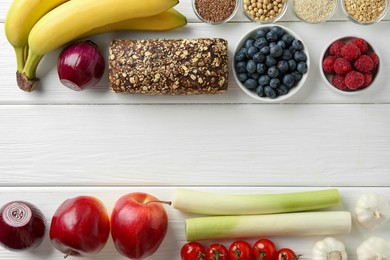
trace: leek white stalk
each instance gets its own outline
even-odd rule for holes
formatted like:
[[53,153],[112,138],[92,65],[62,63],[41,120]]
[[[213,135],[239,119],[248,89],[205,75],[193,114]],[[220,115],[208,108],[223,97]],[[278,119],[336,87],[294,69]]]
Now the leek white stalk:
[[350,212],[342,211],[325,211],[321,212],[307,212],[261,215],[229,216],[212,216],[186,219],[186,239],[190,241],[214,239],[257,238],[255,237],[278,236],[291,236],[314,235],[324,235],[345,234],[350,233],[352,220]]
[[390,242],[378,237],[373,236],[362,242],[362,244],[358,247],[356,251],[358,259],[359,260],[385,260],[390,259]]
[[326,237],[326,238],[317,242],[313,248],[312,253],[312,260],[347,260],[348,258],[344,243],[332,237]]
[[340,203],[340,195],[338,189],[329,189],[314,191],[295,192],[274,194],[225,194],[213,192],[206,192],[180,188],[176,190],[173,202],[173,207],[179,210],[194,213],[212,215],[246,215],[267,214],[293,212],[322,209],[334,206]]
[[355,208],[356,221],[364,227],[373,229],[378,227],[385,223],[389,220],[390,216],[390,206],[386,198],[382,195],[375,193],[372,192],[364,194],[358,198]]

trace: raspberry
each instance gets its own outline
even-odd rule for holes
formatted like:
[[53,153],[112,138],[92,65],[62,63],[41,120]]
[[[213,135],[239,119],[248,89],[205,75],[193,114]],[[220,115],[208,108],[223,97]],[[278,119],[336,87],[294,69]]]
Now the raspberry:
[[354,63],[354,65],[355,69],[363,73],[366,73],[372,71],[374,67],[374,63],[370,56],[366,55],[361,55]]
[[367,87],[368,86],[372,83],[373,79],[373,77],[371,73],[365,73],[364,76],[364,82],[363,87]]
[[340,75],[337,75],[337,74],[332,77],[332,85],[338,89],[343,90],[347,90],[347,87],[345,83],[345,79],[344,76]]
[[343,42],[344,41],[339,40],[335,41],[330,47],[329,52],[332,56],[333,55],[337,57],[340,57],[341,55],[341,48],[346,44]]
[[377,68],[379,64],[379,58],[376,53],[372,52],[370,52],[366,54],[371,58],[374,63],[374,68]]
[[345,45],[341,48],[341,56],[345,58],[350,61],[353,61],[357,59],[361,54],[361,52],[359,48],[355,45],[351,43],[349,43]]
[[340,75],[344,75],[351,71],[352,67],[350,63],[347,59],[343,58],[337,58],[334,63],[334,64],[333,68],[336,73]]
[[355,45],[360,49],[361,53],[366,53],[368,49],[368,44],[364,39],[360,38],[356,38],[351,41],[351,43]]
[[355,71],[350,71],[345,77],[345,83],[349,90],[356,90],[360,88],[364,85],[364,76],[362,73]]
[[337,58],[333,56],[329,56],[327,57],[323,60],[322,67],[325,73],[333,74],[334,72],[333,66],[336,59]]

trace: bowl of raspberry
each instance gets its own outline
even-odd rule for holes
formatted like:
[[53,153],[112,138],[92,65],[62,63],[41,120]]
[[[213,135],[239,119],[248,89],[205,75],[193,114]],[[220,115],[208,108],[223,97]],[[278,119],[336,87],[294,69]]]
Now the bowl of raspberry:
[[333,90],[339,93],[352,95],[353,94],[361,93],[372,86],[380,73],[380,59],[377,50],[362,37],[348,36],[334,40],[330,45],[326,47],[321,56],[320,62],[321,74],[329,87]]
[[285,27],[278,25],[260,25],[246,33],[239,41],[236,47],[233,60],[233,74],[239,87],[248,95],[257,100],[267,102],[278,102],[289,98],[299,91],[307,78],[310,65],[309,53],[305,45],[296,33]]

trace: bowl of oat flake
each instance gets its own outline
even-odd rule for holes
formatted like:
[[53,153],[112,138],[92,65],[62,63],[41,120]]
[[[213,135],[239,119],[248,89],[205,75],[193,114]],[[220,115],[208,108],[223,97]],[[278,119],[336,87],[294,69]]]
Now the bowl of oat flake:
[[192,6],[195,13],[198,18],[202,21],[209,24],[215,25],[227,22],[235,15],[238,9],[240,0],[192,0]]
[[293,9],[296,16],[301,20],[308,23],[319,23],[324,22],[328,20],[332,17],[336,10],[337,4],[337,0],[292,0],[291,3]]
[[342,0],[342,8],[345,15],[352,21],[358,24],[365,25],[373,24],[382,20],[386,15],[388,11],[389,5],[389,0]]

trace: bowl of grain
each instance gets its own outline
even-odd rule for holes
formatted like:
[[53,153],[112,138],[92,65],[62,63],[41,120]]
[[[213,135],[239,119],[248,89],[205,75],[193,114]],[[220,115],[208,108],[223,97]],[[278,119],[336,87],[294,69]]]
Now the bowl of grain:
[[388,11],[389,7],[389,0],[378,0],[374,1],[362,0],[342,0],[341,3],[344,14],[352,21],[357,24],[366,25],[373,24],[382,20],[386,15]]
[[194,12],[199,19],[204,22],[209,24],[216,25],[228,22],[236,13],[239,7],[239,0],[220,0],[216,1],[208,0],[192,0],[192,5]]
[[297,18],[304,22],[314,24],[324,22],[329,20],[334,14],[336,10],[337,4],[337,0],[291,0],[290,2],[293,10]]
[[285,13],[288,7],[287,0],[243,0],[243,10],[246,17],[250,20],[254,22],[265,23],[272,23],[277,21],[281,19]]

